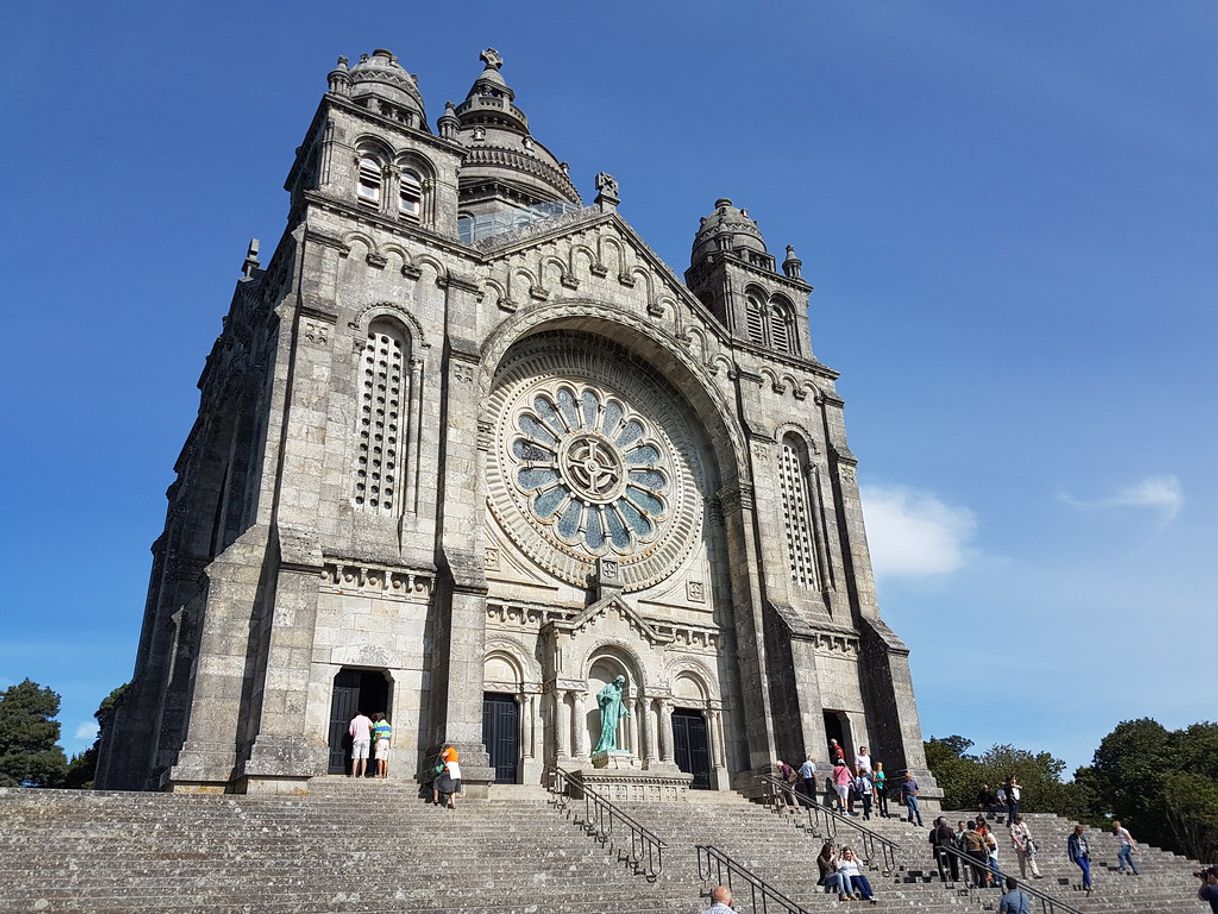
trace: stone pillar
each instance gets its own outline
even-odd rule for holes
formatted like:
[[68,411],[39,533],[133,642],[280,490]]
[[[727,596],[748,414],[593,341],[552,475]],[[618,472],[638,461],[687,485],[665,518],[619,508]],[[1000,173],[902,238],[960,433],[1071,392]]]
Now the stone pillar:
[[723,738],[722,715],[718,709],[709,709],[705,712],[708,733],[710,764],[713,770],[713,782],[716,788],[720,790],[730,789],[727,772]]
[[757,544],[752,486],[745,483],[737,483],[721,490],[719,494],[730,553],[731,597],[735,607],[734,616],[739,661],[740,685],[746,704],[742,711],[747,741],[749,771],[741,773],[751,785],[751,775],[770,771],[775,752],[775,740],[766,659],[763,596],[754,565],[760,554]]
[[644,715],[640,713],[641,701],[637,699],[632,703],[632,715],[630,721],[631,743],[631,750],[635,758],[641,760],[643,756],[642,738],[641,734],[644,727]]
[[654,760],[658,760],[658,755],[656,751],[654,719],[649,698],[644,697],[639,700],[637,713],[641,719],[642,742],[642,756],[647,764]]
[[660,743],[661,761],[668,762],[673,762],[674,758],[672,722],[672,704],[666,699],[660,699]]
[[452,743],[461,752],[463,785],[471,797],[485,796],[495,775],[482,739],[482,709],[484,686],[485,607],[487,587],[480,539],[485,506],[485,461],[491,429],[470,419],[479,415],[484,394],[478,381],[480,355],[476,340],[477,284],[473,279],[450,274],[439,279],[447,292],[445,304],[448,332],[441,391],[441,471],[442,501],[440,561],[448,604],[441,598],[432,678],[433,742],[429,754],[437,753],[444,743]]
[[553,724],[556,759],[560,761],[569,758],[571,754],[569,741],[571,732],[568,707],[568,690],[555,690],[553,694],[554,704]]
[[581,761],[586,761],[589,755],[588,734],[586,723],[586,692],[575,692],[573,696],[574,756]]

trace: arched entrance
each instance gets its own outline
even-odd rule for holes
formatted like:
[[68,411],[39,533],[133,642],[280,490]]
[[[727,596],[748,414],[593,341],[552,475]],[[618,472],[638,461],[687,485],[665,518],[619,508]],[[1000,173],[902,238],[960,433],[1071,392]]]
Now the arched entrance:
[[[392,722],[389,674],[384,670],[373,670],[344,667],[335,675],[332,693],[329,732],[329,774],[348,774],[351,769],[351,739],[348,733],[349,723],[360,712],[370,716],[378,712],[385,713]],[[375,766],[369,765],[368,776],[375,772]]]

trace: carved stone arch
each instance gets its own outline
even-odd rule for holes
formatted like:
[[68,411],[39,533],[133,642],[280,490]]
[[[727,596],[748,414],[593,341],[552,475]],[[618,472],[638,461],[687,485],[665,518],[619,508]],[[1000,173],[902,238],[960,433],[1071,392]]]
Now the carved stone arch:
[[359,134],[354,140],[352,144],[357,156],[370,155],[375,157],[379,160],[382,167],[387,166],[394,160],[394,152],[391,146],[380,137],[372,134]]
[[508,298],[507,292],[503,284],[494,279],[487,278],[481,282],[480,301],[484,302],[492,306],[497,306],[507,302]]
[[538,273],[542,278],[544,286],[545,271],[547,266],[555,266],[558,271],[558,277],[560,282],[568,279],[569,277],[567,266],[560,258],[552,254],[548,254],[541,257],[539,265]]
[[802,440],[808,452],[809,457],[820,452],[815,438],[807,427],[801,423],[794,421],[785,421],[776,427],[773,434],[773,440],[780,444],[787,435],[793,435]]
[[644,280],[645,286],[645,299],[649,306],[657,304],[654,294],[654,278],[651,272],[643,266],[635,265],[626,270],[622,271],[628,276],[640,276]]
[[[509,295],[516,301],[528,299],[535,289],[540,289],[541,287],[536,277],[526,268],[522,266],[511,267],[508,278]],[[524,289],[519,288],[517,281],[518,277],[524,279]]]
[[421,180],[435,180],[436,170],[434,165],[430,159],[414,149],[409,149],[398,153],[394,160],[394,165],[400,169],[409,169],[416,172]]
[[722,371],[729,377],[734,377],[735,373],[735,368],[730,358],[722,353],[716,353],[709,358],[707,362],[707,368],[710,373],[717,374]]
[[758,374],[770,382],[770,386],[773,391],[780,394],[785,392],[785,388],[780,379],[777,372],[767,366],[763,366],[759,369]]
[[577,265],[578,261],[577,254],[581,254],[587,257],[587,263],[589,274],[592,267],[600,262],[596,254],[591,248],[584,244],[580,243],[572,244],[568,252],[568,274],[574,277],[578,270]]
[[[586,682],[590,680],[593,666],[602,658],[613,658],[627,670],[631,696],[647,695],[657,687],[656,683],[649,684],[647,680],[647,666],[638,652],[633,646],[618,639],[604,638],[591,643],[579,657],[577,665],[581,678]],[[623,662],[623,654],[629,662]]]
[[666,672],[675,701],[679,700],[679,680],[686,678],[692,682],[698,690],[704,707],[722,700],[717,677],[707,664],[696,658],[684,657],[676,660],[667,665]]
[[389,242],[382,245],[378,253],[387,258],[393,256],[401,259],[401,265],[400,270],[403,275],[409,275],[414,269],[411,255],[405,248],[393,242]]
[[798,383],[792,374],[788,373],[781,374],[781,381],[786,388],[794,391],[798,389]]
[[365,233],[357,231],[353,231],[347,233],[342,236],[342,240],[344,247],[343,256],[351,256],[353,243],[363,245],[366,249],[365,254],[374,254],[378,253],[378,246],[373,238]]
[[611,247],[615,250],[617,260],[616,267],[619,274],[626,272],[627,262],[625,248],[618,238],[608,235],[601,235],[598,240],[599,263],[609,270],[609,265],[605,255],[606,248]]
[[424,265],[436,271],[436,282],[443,282],[447,281],[448,275],[448,269],[444,264],[432,256],[427,254],[422,254],[415,258],[414,266],[421,269]]
[[484,648],[484,669],[492,659],[498,657],[514,670],[517,688],[508,691],[517,691],[526,686],[539,684],[542,678],[534,658],[530,657],[523,646],[507,638],[488,638]]
[[398,303],[386,301],[378,301],[364,307],[350,324],[360,337],[366,334],[372,321],[379,317],[393,317],[403,324],[411,343],[421,349],[429,349],[431,344],[427,341],[420,322],[410,311]]
[[724,485],[748,481],[749,465],[744,435],[731,404],[721,390],[712,382],[710,373],[665,328],[646,321],[633,312],[600,301],[578,299],[554,303],[546,302],[522,308],[498,325],[484,342],[478,378],[481,407],[479,419],[485,422],[491,421],[487,408],[495,371],[512,345],[525,337],[550,329],[576,329],[615,340],[629,350],[644,353],[658,349],[666,358],[652,360],[701,419],[715,454],[719,456],[720,482]]

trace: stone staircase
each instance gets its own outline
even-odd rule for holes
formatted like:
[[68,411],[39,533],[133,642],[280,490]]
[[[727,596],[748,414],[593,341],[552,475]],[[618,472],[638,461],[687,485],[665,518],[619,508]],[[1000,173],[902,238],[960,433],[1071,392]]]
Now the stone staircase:
[[[540,788],[494,788],[488,801],[463,800],[454,812],[429,805],[409,783],[318,778],[307,796],[232,796],[0,789],[0,914],[83,912],[90,914],[373,914],[440,914],[600,914],[694,914],[706,907],[693,846],[713,844],[812,912],[844,906],[816,885],[815,857],[822,841],[794,826],[796,818],[727,794],[692,794],[688,804],[623,804],[623,808],[666,841],[665,871],[654,884],[630,874],[611,847],[602,848],[552,805]],[[1089,914],[1152,914],[1205,910],[1196,899],[1195,863],[1140,844],[1134,853],[1141,877],[1116,874],[1116,839],[1090,829],[1096,891],[1088,898],[1078,888],[1078,871],[1065,857],[1065,839],[1073,824],[1050,815],[1025,816],[1040,843],[1041,889]],[[867,824],[900,845],[894,872],[869,871],[880,911],[972,912],[996,909],[999,892],[942,884],[930,856],[926,830],[892,817]],[[1016,867],[1003,824],[997,824],[1002,864]],[[858,845],[844,827],[836,841]],[[948,813],[953,823],[967,814]]]
[[[664,878],[680,883],[696,879],[694,845],[712,843],[810,911],[837,909],[844,904],[818,886],[815,858],[825,840],[795,826],[807,822],[806,816],[788,811],[775,813],[757,804],[727,806],[694,802],[682,807],[624,805],[630,814],[669,841],[666,861],[671,861]],[[1201,865],[1171,853],[1140,844],[1135,848],[1135,860],[1142,874],[1137,877],[1117,873],[1118,842],[1111,834],[1087,829],[1092,852],[1094,890],[1091,897],[1082,892],[1080,870],[1066,858],[1066,838],[1075,824],[1050,814],[1032,814],[1024,816],[1039,844],[1038,864],[1044,877],[1031,885],[1086,914],[1160,914],[1179,911],[1205,911],[1205,906],[1195,898],[1199,882],[1190,875]],[[880,860],[866,872],[877,897],[876,910],[971,911],[996,910],[1000,890],[970,890],[962,883],[941,882],[928,843],[930,816],[925,827],[915,826],[893,815],[886,819],[874,817],[864,825],[899,845],[894,873],[883,874]],[[1018,877],[1018,865],[1004,821],[993,823],[999,842],[999,866]],[[859,842],[848,826],[840,826],[835,841],[859,849]],[[971,814],[949,812],[944,814],[953,825]],[[858,902],[848,901],[844,905],[861,908]]]
[[696,887],[652,885],[627,873],[610,849],[598,846],[551,808],[541,788],[504,800],[466,801],[451,811],[422,802],[412,785],[324,778],[307,796],[212,796],[176,794],[0,789],[0,912],[7,914],[82,912],[89,914],[313,914],[441,914],[593,914],[606,911],[647,914],[660,910],[689,914],[702,910]]

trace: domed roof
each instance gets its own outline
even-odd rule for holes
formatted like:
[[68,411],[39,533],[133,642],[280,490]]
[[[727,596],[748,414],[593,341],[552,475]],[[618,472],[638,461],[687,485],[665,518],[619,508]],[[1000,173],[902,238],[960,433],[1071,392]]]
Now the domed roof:
[[758,225],[745,210],[735,207],[730,199],[722,198],[715,202],[715,210],[711,215],[702,219],[700,227],[695,237],[691,257],[691,263],[698,263],[707,256],[724,248],[737,253],[747,250],[763,254],[769,254]]
[[515,93],[499,72],[504,60],[494,48],[488,48],[479,55],[486,67],[471,87],[466,99],[452,111],[458,122],[456,137],[468,150],[461,172],[461,183],[501,180],[545,200],[560,199],[579,205],[583,201],[568,176],[566,165],[530,134],[527,116],[515,103]]
[[418,88],[416,78],[401,66],[395,54],[383,48],[361,56],[360,62],[350,69],[351,97],[356,98],[373,95],[417,112],[423,123],[426,123],[423,100]]

